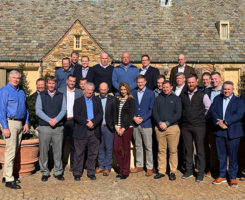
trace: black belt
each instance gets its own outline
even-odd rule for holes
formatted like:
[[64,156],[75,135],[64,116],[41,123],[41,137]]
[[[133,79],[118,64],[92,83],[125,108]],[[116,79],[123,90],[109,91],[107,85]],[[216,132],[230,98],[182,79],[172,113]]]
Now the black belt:
[[106,127],[107,125],[106,124],[102,124],[101,127]]
[[23,121],[23,119],[10,118],[8,118],[8,120],[21,121]]

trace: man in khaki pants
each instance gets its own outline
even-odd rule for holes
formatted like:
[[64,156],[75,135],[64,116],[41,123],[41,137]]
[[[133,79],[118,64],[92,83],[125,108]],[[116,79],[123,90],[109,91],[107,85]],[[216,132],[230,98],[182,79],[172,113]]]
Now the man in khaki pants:
[[22,133],[25,133],[29,131],[28,122],[29,115],[26,106],[26,99],[25,94],[23,90],[19,88],[20,78],[21,80],[21,74],[15,70],[11,70],[9,77],[9,83],[0,90],[0,123],[3,130],[3,134],[5,139],[6,144],[5,149],[4,167],[3,178],[3,182],[6,182],[4,186],[14,189],[21,189],[21,187],[16,183],[20,183],[20,181],[15,179],[13,175],[13,168],[15,156],[21,141]]
[[169,180],[176,180],[176,176],[175,174],[177,169],[178,163],[178,156],[177,149],[179,141],[180,131],[178,124],[178,120],[180,119],[181,115],[182,107],[180,98],[176,96],[172,90],[172,86],[169,81],[165,81],[162,88],[163,92],[156,99],[153,108],[153,116],[158,125],[155,127],[156,135],[158,143],[158,173],[154,177],[154,179],[158,179],[165,176],[167,163],[166,164],[167,156],[167,147],[169,150],[169,161],[170,169]]

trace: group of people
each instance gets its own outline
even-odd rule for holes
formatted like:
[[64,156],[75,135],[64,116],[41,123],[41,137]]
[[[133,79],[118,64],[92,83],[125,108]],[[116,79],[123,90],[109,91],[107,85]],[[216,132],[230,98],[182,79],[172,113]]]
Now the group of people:
[[[225,183],[228,171],[229,183],[233,188],[238,185],[236,178],[238,170],[237,153],[243,132],[241,122],[245,109],[243,100],[234,95],[234,84],[228,80],[223,83],[219,72],[203,73],[202,77],[203,87],[198,86],[198,78],[194,69],[186,64],[185,56],[181,54],[178,58],[179,65],[172,68],[169,80],[159,73],[159,69],[151,66],[149,55],[143,55],[141,59],[143,65],[140,69],[130,63],[130,55],[126,52],[122,54],[122,61],[120,65],[114,68],[109,62],[109,56],[105,53],[101,54],[99,64],[89,68],[89,56],[81,56],[81,66],[78,62],[80,56],[74,51],[69,58],[62,58],[62,67],[56,70],[55,76],[49,76],[45,81],[42,77],[36,81],[37,91],[29,97],[36,106],[26,105],[25,92],[18,86],[22,75],[16,70],[11,71],[9,77],[9,83],[0,90],[0,122],[6,143],[3,179],[7,187],[20,190],[19,180],[13,176],[13,166],[15,155],[21,140],[22,133],[28,132],[29,128],[29,111],[37,113],[30,123],[39,131],[39,164],[42,175],[41,179],[43,182],[48,181],[50,174],[48,166],[50,146],[52,147],[54,166],[54,177],[58,180],[64,180],[64,167],[67,163],[65,156],[65,150],[69,140],[70,168],[76,182],[81,180],[86,160],[87,176],[92,180],[96,180],[95,174],[101,173],[105,176],[109,176],[112,167],[114,150],[117,163],[118,173],[116,178],[125,179],[132,173],[136,173],[146,170],[145,175],[149,177],[156,171],[153,179],[159,179],[168,174],[171,181],[176,180],[176,172],[178,167],[185,170],[181,179],[186,179],[196,175],[196,182],[203,181],[205,174],[209,176],[211,170],[218,170],[218,177],[211,183],[218,184]],[[135,168],[130,169],[130,146],[132,139],[136,150],[135,161]],[[209,157],[217,154],[218,165]],[[227,172],[227,154],[229,158],[229,166]],[[157,152],[157,158],[153,156]]]

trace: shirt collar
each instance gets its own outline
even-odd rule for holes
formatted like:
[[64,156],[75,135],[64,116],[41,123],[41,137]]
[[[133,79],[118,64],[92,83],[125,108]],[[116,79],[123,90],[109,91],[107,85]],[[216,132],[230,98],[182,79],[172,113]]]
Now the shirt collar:
[[75,88],[71,91],[69,89],[67,85],[67,91],[69,92],[75,92]]
[[101,99],[106,99],[108,95],[107,93],[105,96],[105,97],[102,98],[99,94],[99,97]]
[[180,65],[177,67],[182,69],[185,68],[186,64],[185,63],[183,67],[181,67]]
[[176,90],[177,88],[180,89],[184,89],[182,88],[186,85],[184,84],[180,87],[176,86]]
[[100,62],[100,66],[104,68],[106,68],[110,65],[108,64],[105,66],[103,66]]
[[228,97],[223,96],[225,97],[223,98],[227,100],[231,100],[231,99],[233,96],[233,94]]
[[[120,67],[126,69],[124,64],[123,65],[121,62]],[[129,63],[127,69],[131,67],[131,63]]]
[[150,65],[149,65],[145,68],[142,67],[141,70],[144,71],[146,70],[147,71]]
[[222,90],[222,84],[218,90],[213,89],[215,88],[213,87],[212,86],[212,91],[216,91],[217,92]]
[[195,91],[196,93],[198,89],[196,87],[195,90],[192,92],[191,93],[188,89],[188,94],[191,95],[195,93]]
[[85,96],[85,101],[91,101],[93,97],[92,95],[90,99],[88,99],[85,95],[84,98]]
[[55,89],[53,93],[52,93],[48,90],[47,90],[49,95],[52,96],[54,96],[56,94],[56,90]]
[[146,87],[144,87],[142,91],[139,91],[139,88],[138,91],[140,93],[144,93],[146,89]]
[[19,91],[20,89],[20,87],[19,86],[15,87],[9,83],[8,82],[9,87],[10,87],[15,90]]
[[[71,65],[68,70],[69,73],[72,69]],[[62,66],[62,70],[65,71],[65,70]]]
[[89,67],[86,68],[82,67],[82,70],[87,71],[89,70]]

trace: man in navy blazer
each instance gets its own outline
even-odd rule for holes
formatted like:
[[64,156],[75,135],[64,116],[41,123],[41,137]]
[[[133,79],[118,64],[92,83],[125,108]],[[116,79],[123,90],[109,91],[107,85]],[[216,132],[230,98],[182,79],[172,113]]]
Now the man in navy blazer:
[[[63,147],[63,151],[62,158],[64,167],[68,162],[68,158],[70,153],[70,170],[71,172],[73,168],[74,154],[74,147],[73,136],[72,138],[74,124],[73,115],[73,109],[74,101],[82,96],[83,96],[83,94],[81,90],[77,88],[75,88],[76,81],[76,77],[72,75],[69,75],[66,81],[67,85],[64,87],[58,89],[58,91],[64,94],[66,100],[67,106],[67,110],[64,122],[64,130]],[[70,145],[70,149],[69,151],[67,150]]]
[[240,142],[240,138],[243,137],[243,131],[241,123],[244,113],[244,109],[245,109],[243,101],[237,97],[233,94],[234,88],[232,81],[226,81],[223,85],[223,93],[215,97],[210,109],[212,118],[215,126],[214,131],[216,142],[217,153],[219,162],[219,177],[213,181],[213,184],[220,184],[228,181],[226,180],[227,164],[227,153],[229,156],[229,166],[228,173],[230,180],[230,187],[237,187],[237,183],[236,178],[238,170],[238,162],[237,160],[238,150]]
[[151,90],[155,90],[153,89],[157,88],[157,79],[160,74],[160,73],[159,69],[156,68],[151,66],[150,63],[150,59],[149,55],[142,55],[141,60],[142,64],[142,68],[139,69],[140,74],[144,75],[146,79],[147,83],[146,82],[146,87]]
[[146,165],[147,171],[145,175],[147,176],[151,176],[152,174],[153,164],[152,141],[152,125],[151,120],[152,110],[155,98],[153,91],[152,91],[146,87],[146,79],[144,75],[139,75],[136,79],[138,89],[133,91],[132,94],[135,100],[135,106],[134,119],[133,117],[134,123],[134,131],[133,135],[135,140],[136,156],[136,167],[130,171],[132,172],[130,173],[136,173],[142,171],[143,171],[144,163],[144,157],[143,144],[144,142],[145,149],[146,161]]
[[101,101],[98,97],[93,96],[94,88],[94,83],[87,82],[84,87],[84,96],[75,100],[73,111],[74,113],[74,120],[75,124],[73,134],[75,151],[74,156],[74,160],[73,173],[75,181],[79,181],[81,176],[82,176],[84,163],[84,155],[87,146],[88,148],[88,152],[86,166],[87,164],[87,176],[92,180],[96,179],[95,175],[95,171],[96,159],[97,158],[100,141],[100,137],[101,125],[103,117],[103,110],[102,106]]

